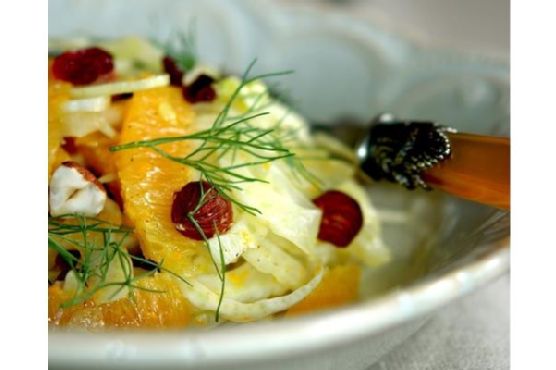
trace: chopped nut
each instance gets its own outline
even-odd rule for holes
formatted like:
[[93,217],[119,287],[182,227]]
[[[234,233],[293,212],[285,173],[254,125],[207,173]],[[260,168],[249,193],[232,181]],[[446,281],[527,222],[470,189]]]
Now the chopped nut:
[[77,163],[73,162],[63,162],[53,173],[50,184],[50,195],[49,199],[50,213],[53,216],[57,216],[70,213],[79,213],[89,217],[95,217],[103,208],[107,198],[106,192],[104,188],[93,174]]

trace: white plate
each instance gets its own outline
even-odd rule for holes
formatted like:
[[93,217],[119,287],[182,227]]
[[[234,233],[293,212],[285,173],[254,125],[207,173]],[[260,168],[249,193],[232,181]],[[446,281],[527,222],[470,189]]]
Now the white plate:
[[[49,36],[87,36],[110,37],[135,34],[163,38],[176,29],[185,30],[195,18],[198,51],[202,60],[239,73],[257,56],[257,71],[296,70],[294,75],[281,80],[281,88],[290,91],[297,107],[312,120],[329,123],[346,114],[363,121],[386,109],[404,117],[430,119],[470,132],[500,134],[509,134],[509,67],[507,63],[478,56],[418,47],[402,36],[388,33],[371,24],[326,12],[282,8],[265,1],[204,1],[136,0],[132,2],[51,0],[49,4]],[[443,305],[475,289],[509,269],[509,215],[482,206],[433,193],[407,192],[387,185],[371,189],[380,209],[404,209],[410,211],[411,222],[408,226],[385,225],[386,237],[394,249],[394,262],[389,266],[365,275],[365,301],[350,307],[293,319],[225,327],[210,331],[88,334],[52,331],[49,336],[49,357],[51,366],[59,368],[127,368],[286,369],[364,369],[419,328],[424,318]]]

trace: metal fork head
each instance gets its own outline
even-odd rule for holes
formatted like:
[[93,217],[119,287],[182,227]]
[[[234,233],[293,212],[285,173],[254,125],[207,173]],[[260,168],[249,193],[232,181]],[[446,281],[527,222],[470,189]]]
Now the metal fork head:
[[455,130],[439,125],[433,122],[411,121],[396,119],[391,113],[381,113],[366,125],[342,122],[336,125],[323,127],[322,125],[312,126],[316,130],[322,130],[354,149],[357,160],[357,164],[364,173],[375,180],[385,179],[399,184],[409,189],[420,188],[430,189],[420,175],[427,169],[450,157],[451,151],[450,143],[447,133]]

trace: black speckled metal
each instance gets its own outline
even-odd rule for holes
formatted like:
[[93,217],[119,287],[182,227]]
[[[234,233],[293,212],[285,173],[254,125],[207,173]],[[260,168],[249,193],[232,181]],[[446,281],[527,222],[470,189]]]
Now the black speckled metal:
[[374,120],[366,139],[361,148],[364,153],[361,164],[362,170],[376,181],[385,179],[391,182],[399,183],[408,189],[414,189],[418,187],[430,190],[429,186],[423,181],[421,174],[426,170],[449,158],[451,154],[450,140],[446,134],[455,130],[447,127],[438,125],[432,122],[410,121],[395,120],[390,116],[381,115]]

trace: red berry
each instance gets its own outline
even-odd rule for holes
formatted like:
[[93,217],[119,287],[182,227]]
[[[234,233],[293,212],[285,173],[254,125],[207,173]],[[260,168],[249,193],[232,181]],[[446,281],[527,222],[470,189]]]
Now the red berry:
[[188,217],[198,206],[201,200],[202,206],[192,216],[207,238],[213,237],[216,233],[222,234],[228,231],[231,226],[232,220],[232,209],[231,202],[223,197],[207,182],[194,181],[187,184],[179,191],[175,192],[171,212],[171,219],[178,231],[185,236],[197,240],[203,240],[203,237]]
[[166,56],[162,59],[164,70],[170,77],[170,83],[172,86],[181,87],[182,85],[182,81],[184,72],[180,68],[171,57]]
[[350,244],[361,229],[363,225],[363,215],[360,207],[357,201],[342,192],[334,190],[330,190],[313,200],[314,204],[323,211],[318,237],[321,240],[329,242],[338,247],[346,247]]
[[91,48],[65,52],[56,57],[52,66],[52,71],[55,78],[66,81],[78,86],[90,84],[94,82],[100,77],[110,74],[113,70],[113,60],[111,54],[104,50],[95,47]]
[[64,137],[62,141],[61,147],[67,152],[70,154],[73,154],[77,153],[78,149],[75,142],[75,138],[73,137]]
[[211,77],[204,74],[200,74],[195,80],[192,84],[188,86],[184,86],[182,92],[184,99],[192,103],[212,101],[216,98],[216,92],[211,85],[215,80]]

